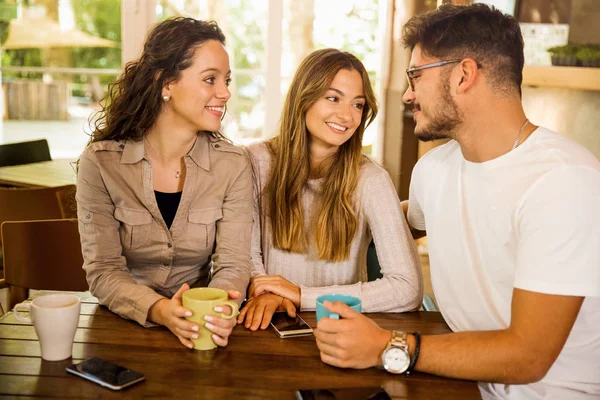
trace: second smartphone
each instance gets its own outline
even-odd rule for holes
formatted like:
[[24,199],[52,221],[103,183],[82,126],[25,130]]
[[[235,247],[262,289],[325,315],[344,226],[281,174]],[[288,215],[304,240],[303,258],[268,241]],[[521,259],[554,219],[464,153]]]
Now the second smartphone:
[[291,317],[285,312],[277,312],[272,316],[271,324],[277,333],[282,338],[309,335],[313,333],[313,329],[299,316]]

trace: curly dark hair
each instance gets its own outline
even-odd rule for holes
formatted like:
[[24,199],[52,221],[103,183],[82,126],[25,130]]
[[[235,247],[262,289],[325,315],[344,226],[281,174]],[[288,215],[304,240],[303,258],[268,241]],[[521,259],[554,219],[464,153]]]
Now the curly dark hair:
[[483,3],[478,3],[467,6],[444,4],[434,11],[412,17],[404,26],[402,39],[404,46],[412,49],[418,44],[424,54],[439,59],[460,59],[468,57],[475,59],[485,70],[491,85],[501,91],[512,92],[516,90],[520,93],[524,60],[523,48],[524,44],[519,24],[513,17]]
[[[146,39],[141,57],[135,61],[127,63],[120,77],[110,85],[106,96],[101,102],[101,109],[92,118],[93,130],[90,143],[103,140],[122,140],[127,139],[142,140],[145,132],[153,126],[163,106],[161,95],[163,87],[178,78],[181,71],[191,66],[195,49],[199,45],[210,40],[215,40],[225,45],[225,36],[214,21],[202,21],[191,18],[175,17],[164,21],[154,27]],[[209,132],[216,137],[223,137],[220,132]]]

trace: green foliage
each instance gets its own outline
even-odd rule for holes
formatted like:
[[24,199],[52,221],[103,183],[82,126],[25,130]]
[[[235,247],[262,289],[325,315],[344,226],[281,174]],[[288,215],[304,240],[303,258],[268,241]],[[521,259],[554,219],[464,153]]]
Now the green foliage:
[[[121,0],[79,0],[71,2],[75,19],[75,27],[80,30],[95,36],[115,41],[120,45],[121,41]],[[113,48],[77,48],[73,49],[73,67],[86,68],[102,68],[121,69],[121,51],[119,47]],[[102,84],[107,84],[114,80],[114,76],[101,76],[100,79]],[[87,82],[87,77],[82,75],[76,82]]]
[[[1,64],[4,66],[21,66],[40,67],[42,64],[41,57],[41,53],[39,49],[16,49],[14,50],[2,50],[1,55]],[[12,78],[41,78],[41,74],[37,73],[13,73],[5,72],[3,75],[3,80],[8,80]],[[9,24],[10,21],[1,20],[0,23],[0,39],[2,46],[6,41],[8,36]],[[3,0],[0,3],[7,3]]]
[[[76,0],[71,2],[75,20],[75,28],[92,35],[115,41],[119,46],[121,41],[121,0]],[[121,51],[119,47],[114,48],[73,48],[72,67],[85,68],[102,68],[121,69]],[[41,51],[37,49],[17,49],[2,51],[2,66],[8,66],[43,67]],[[4,79],[12,77],[21,78],[42,78],[40,73],[5,73]],[[2,43],[7,40],[9,21],[0,21],[0,32]],[[74,76],[74,83],[87,83],[88,76]],[[106,84],[114,80],[114,76],[100,76],[101,83]]]
[[337,47],[341,50],[354,54],[357,58],[363,62],[369,74],[373,86],[375,89],[377,76],[374,69],[379,60],[376,56],[378,54],[379,38],[377,37],[379,30],[379,0],[370,0],[372,1],[355,2],[349,11],[345,13],[346,18],[343,27],[331,25],[328,29],[332,36],[342,28],[342,42],[341,47],[321,42],[315,36],[315,48],[333,47]]
[[583,45],[577,50],[576,55],[577,59],[583,61],[593,61],[600,60],[600,45]]
[[228,27],[227,46],[233,54],[233,60],[235,68],[240,69],[261,69],[261,54],[265,51],[264,47],[266,40],[267,28],[266,24],[248,23],[248,21],[256,21],[258,15],[251,2],[238,0],[236,4],[231,6],[228,10]]
[[572,56],[576,57],[580,61],[589,61],[600,60],[600,45],[596,44],[586,44],[582,45],[566,44],[568,45],[558,46],[552,47],[546,50],[553,56]]
[[[0,21],[0,41],[2,46],[6,40],[8,32],[8,29],[10,18],[14,17],[13,13],[2,14],[2,18]],[[14,2],[8,2],[5,0],[0,0],[0,10],[10,8],[14,10],[14,6],[15,6]]]
[[[267,40],[267,23],[257,23],[257,21],[267,21],[266,7],[257,6],[255,0],[217,0],[223,2],[222,6],[227,10],[226,18],[216,21],[224,32],[226,37],[226,45],[234,72],[232,89],[233,95],[227,104],[231,113],[239,117],[250,114],[260,101],[260,96],[264,91],[266,77],[262,73],[254,73],[267,67],[261,64],[265,59],[265,44]],[[206,16],[206,10],[199,10],[197,0],[184,0],[180,5],[181,9],[173,8],[173,1],[159,0],[157,3],[162,11],[158,14],[157,23],[170,17],[181,15],[196,17],[201,14]],[[216,5],[216,1],[211,1],[206,4],[209,8]],[[237,92],[239,88],[245,88],[248,90]],[[248,74],[243,70],[251,70]],[[260,90],[256,90],[257,86]]]
[[578,50],[578,46],[576,45],[566,44],[568,45],[556,46],[547,49],[547,52],[554,56],[574,56]]
[[[12,50],[2,50],[2,58],[1,62],[3,66],[17,66],[38,67],[42,66],[41,51],[38,49],[16,49]],[[37,73],[13,73],[14,76],[20,78],[32,78],[41,77],[41,74]]]
[[[379,23],[378,25],[379,0],[362,2],[360,6],[354,5],[346,15],[346,26],[353,27],[343,32],[343,44],[340,50],[352,53],[364,62],[368,58],[377,52],[378,41],[377,36]],[[315,44],[317,48],[332,47],[328,45],[317,41]],[[332,33],[340,28],[332,25],[329,29]],[[319,6],[316,3],[315,7]]]
[[0,21],[0,41],[2,45],[3,45],[7,38],[8,32],[9,21]]
[[[229,2],[227,28],[227,47],[231,55],[232,66],[234,70],[258,70],[267,67],[261,64],[266,59],[265,55],[266,51],[265,46],[267,39],[267,24],[249,23],[247,21],[267,20],[267,15],[261,16],[259,11],[249,0],[234,0]],[[239,116],[250,114],[260,99],[260,93],[264,93],[265,79],[261,74],[252,74],[238,73],[233,77],[235,88],[241,88],[259,86],[258,96],[243,96],[241,91],[230,100],[229,107]]]
[[356,55],[359,59],[364,60],[376,51],[377,45],[377,40],[376,35],[378,31],[378,1],[365,2],[359,9],[356,5],[347,15],[349,26],[354,26],[358,29],[352,29],[344,33],[344,43],[341,50],[351,52]]

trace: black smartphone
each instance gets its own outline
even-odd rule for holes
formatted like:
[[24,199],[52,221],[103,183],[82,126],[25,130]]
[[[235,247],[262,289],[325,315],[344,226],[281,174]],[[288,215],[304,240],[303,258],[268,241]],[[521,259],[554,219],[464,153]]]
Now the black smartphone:
[[298,336],[309,335],[313,333],[313,329],[299,316],[291,317],[285,312],[275,312],[270,323],[281,338],[294,337]]
[[366,387],[360,388],[343,388],[321,389],[316,389],[296,390],[296,400],[316,400],[333,399],[356,400],[391,400],[391,398],[382,387]]
[[132,385],[145,379],[145,377],[142,373],[128,369],[124,367],[108,361],[95,357],[84,361],[80,363],[71,365],[66,368],[66,371],[89,380],[113,390],[120,390],[128,386]]

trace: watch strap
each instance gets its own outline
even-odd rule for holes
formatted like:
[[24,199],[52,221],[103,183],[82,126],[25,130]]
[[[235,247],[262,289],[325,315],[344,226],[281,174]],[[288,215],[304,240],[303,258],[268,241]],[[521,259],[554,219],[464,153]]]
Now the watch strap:
[[420,332],[416,331],[411,334],[415,337],[415,348],[409,365],[406,371],[406,374],[408,374],[412,371],[416,364],[419,356],[420,350],[421,341],[421,337]]
[[389,343],[388,347],[397,347],[403,349],[408,350],[407,333],[402,331],[393,330],[392,332],[392,336]]

